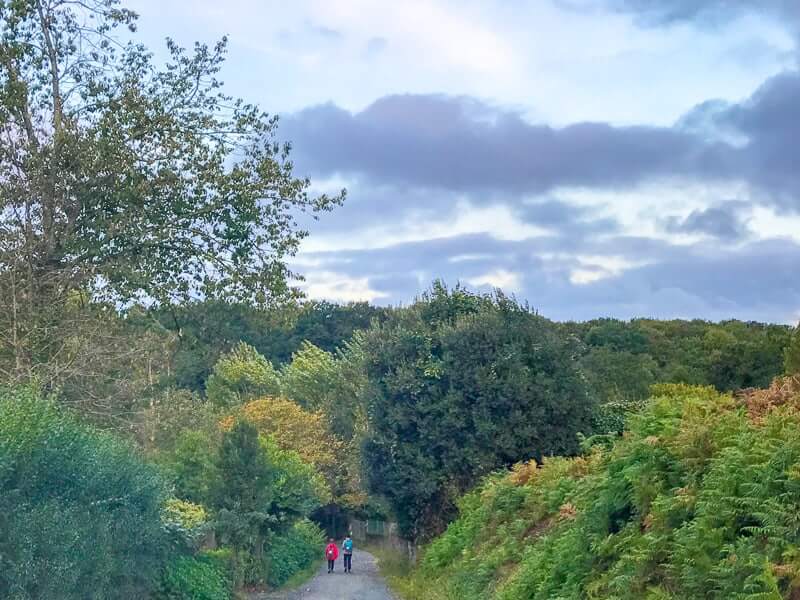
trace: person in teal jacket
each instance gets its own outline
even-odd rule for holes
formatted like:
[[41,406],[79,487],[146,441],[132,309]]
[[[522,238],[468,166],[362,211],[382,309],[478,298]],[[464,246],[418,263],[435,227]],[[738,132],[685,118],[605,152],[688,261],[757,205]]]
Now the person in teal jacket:
[[343,552],[344,568],[345,573],[350,573],[352,568],[353,541],[350,535],[348,535],[343,542],[342,547]]

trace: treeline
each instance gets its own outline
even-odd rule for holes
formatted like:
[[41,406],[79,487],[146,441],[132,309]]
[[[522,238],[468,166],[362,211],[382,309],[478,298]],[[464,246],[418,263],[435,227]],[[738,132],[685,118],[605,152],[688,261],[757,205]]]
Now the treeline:
[[[129,397],[106,384],[122,372],[122,357],[109,365],[108,376],[51,391],[49,400],[25,386],[4,396],[9,445],[2,446],[6,474],[2,489],[19,495],[8,511],[7,530],[27,524],[6,542],[3,557],[20,568],[6,570],[0,581],[21,598],[36,597],[40,586],[55,585],[57,570],[43,568],[58,556],[74,574],[76,591],[98,571],[125,578],[115,568],[131,575],[130,589],[168,590],[168,597],[202,597],[198,586],[212,586],[223,598],[242,585],[279,585],[314,561],[325,526],[335,533],[353,516],[397,519],[404,535],[418,543],[435,537],[458,515],[459,499],[488,474],[518,462],[581,454],[581,441],[621,431],[627,415],[643,406],[652,381],[715,384],[722,390],[762,383],[781,373],[798,341],[788,327],[735,322],[720,323],[641,320],[556,324],[501,293],[485,295],[437,283],[409,307],[388,309],[314,302],[264,309],[213,301],[185,304],[173,315],[160,308],[102,315],[117,338],[152,351],[137,356],[124,384],[137,395]],[[22,545],[12,540],[32,540],[31,531],[52,532],[62,513],[78,512],[94,506],[90,525],[66,519],[61,523],[74,540],[107,539],[109,544],[132,544],[133,529],[154,532],[145,549],[123,551],[143,560],[134,570],[104,564],[124,549],[122,545],[75,564],[74,543],[47,533],[49,554],[40,556],[46,542],[26,543],[28,558],[21,559]],[[122,476],[90,488],[82,482],[100,477],[106,460],[111,470],[148,473],[147,509],[131,520],[120,518],[115,497],[127,497],[142,485]],[[35,440],[48,439],[47,449],[66,462],[40,472],[28,449],[31,423],[36,423]],[[67,426],[97,452],[84,462],[58,434]],[[100,403],[79,401],[88,384],[94,398],[111,391]],[[40,483],[36,491],[18,487],[33,472]],[[191,386],[179,386],[187,372]],[[129,538],[118,533],[130,525]],[[103,434],[85,421],[110,431]],[[63,505],[53,513],[42,508]]]

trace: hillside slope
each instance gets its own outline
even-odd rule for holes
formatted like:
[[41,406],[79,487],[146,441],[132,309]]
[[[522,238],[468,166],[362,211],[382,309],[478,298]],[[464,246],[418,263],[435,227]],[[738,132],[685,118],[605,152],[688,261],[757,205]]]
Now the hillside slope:
[[719,394],[710,388],[675,385],[654,386],[652,398],[643,412],[630,418],[628,431],[618,439],[596,439],[583,457],[549,459],[539,468],[532,464],[519,465],[510,473],[491,475],[480,488],[462,498],[460,518],[426,549],[420,567],[407,578],[394,582],[406,598],[417,600],[438,600],[446,598],[515,600],[530,599],[645,598],[653,600],[696,598],[800,598],[800,378],[777,380],[769,390],[756,391],[740,398]]

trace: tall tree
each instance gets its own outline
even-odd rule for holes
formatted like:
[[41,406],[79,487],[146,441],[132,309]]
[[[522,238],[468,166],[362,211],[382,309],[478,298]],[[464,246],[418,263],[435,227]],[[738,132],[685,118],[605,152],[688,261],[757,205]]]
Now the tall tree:
[[419,302],[364,334],[368,380],[369,429],[363,451],[371,490],[386,497],[396,512],[403,534],[415,540],[440,532],[454,514],[456,498],[490,471],[517,461],[554,454],[569,454],[578,450],[578,432],[589,430],[593,407],[578,368],[575,347],[559,335],[553,325],[503,296],[491,297],[476,296],[458,288],[452,291],[438,285]]
[[261,305],[295,294],[285,259],[294,253],[305,233],[296,222],[297,214],[332,209],[344,196],[309,196],[309,181],[294,176],[288,145],[276,139],[277,120],[252,105],[226,95],[217,76],[226,54],[226,40],[210,47],[199,43],[189,52],[168,40],[169,60],[163,69],[156,68],[151,55],[140,43],[121,44],[115,33],[120,27],[135,31],[136,15],[113,0],[0,0],[0,313],[2,321],[4,370],[16,380],[36,378],[38,365],[60,360],[67,352],[55,341],[64,325],[63,307],[76,292],[122,305],[144,299],[161,304],[201,297],[241,300]]
[[787,374],[800,374],[800,326],[797,326],[794,331],[790,342],[785,350],[785,369]]

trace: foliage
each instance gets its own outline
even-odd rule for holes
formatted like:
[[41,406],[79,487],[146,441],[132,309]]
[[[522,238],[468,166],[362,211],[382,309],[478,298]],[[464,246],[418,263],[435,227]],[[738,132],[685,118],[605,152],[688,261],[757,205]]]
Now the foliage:
[[[271,437],[282,449],[294,451],[306,462],[323,470],[330,469],[336,462],[339,446],[328,430],[322,413],[305,410],[293,401],[278,397],[265,397],[243,405],[237,415],[255,426],[259,433]],[[229,427],[236,421],[232,415],[223,421],[223,427]]]
[[280,385],[278,374],[270,362],[261,355],[252,347],[242,342],[236,345],[232,351],[222,356],[215,365],[212,373],[207,382],[206,395],[209,401],[220,406],[233,406],[252,399],[279,393]]
[[285,584],[296,574],[310,567],[319,559],[325,538],[324,534],[317,525],[307,520],[297,521],[289,530],[273,539],[270,545],[269,558],[270,569],[267,583],[274,587],[279,587]]
[[171,360],[172,384],[201,393],[205,388],[207,379],[221,354],[228,352],[241,341],[253,347],[275,366],[287,364],[305,341],[331,354],[343,347],[356,330],[368,328],[372,319],[380,319],[387,310],[364,302],[344,304],[337,304],[321,301],[281,304],[264,309],[247,304],[208,300],[183,304],[157,307],[151,312],[163,327],[177,335],[178,343]]
[[486,473],[524,458],[577,452],[579,431],[588,432],[593,408],[575,361],[575,348],[546,321],[504,296],[477,296],[459,288],[450,291],[439,285],[406,311],[395,313],[383,324],[378,324],[365,334],[366,366],[369,379],[368,400],[370,429],[363,453],[372,491],[386,496],[398,517],[402,533],[415,539],[442,529],[454,512],[454,500]]
[[235,548],[243,548],[260,552],[263,546],[263,541],[274,521],[268,510],[273,499],[275,474],[262,447],[257,431],[254,426],[244,421],[239,421],[224,434],[216,461],[218,475],[211,491],[213,506],[218,510],[218,525],[223,543],[229,543]]
[[153,596],[154,600],[229,600],[232,596],[229,582],[226,578],[223,570],[211,560],[200,557],[181,556],[177,558],[165,568],[157,589]]
[[788,374],[800,374],[800,326],[797,326],[794,331],[790,342],[785,349],[785,358],[784,356],[785,372]]
[[[139,43],[120,44],[119,29],[135,32],[136,14],[113,0],[55,1],[17,0],[0,2],[0,220],[0,329],[7,332],[5,369],[8,381],[51,383],[45,379],[66,377],[76,365],[89,369],[97,363],[97,345],[124,355],[133,347],[109,343],[103,327],[92,327],[88,306],[99,300],[107,311],[141,302],[168,305],[202,297],[264,306],[299,295],[286,263],[307,233],[297,224],[299,214],[331,210],[344,196],[311,196],[308,180],[294,176],[289,144],[277,140],[277,119],[223,92],[218,76],[226,56],[226,39],[212,46],[197,43],[189,52],[168,39],[166,66],[157,68],[152,53]],[[93,369],[79,378],[83,383],[92,382]]]
[[581,369],[602,409],[596,420],[599,431],[619,431],[627,413],[640,407],[648,395],[649,386],[656,382],[685,383],[699,385],[713,385],[722,392],[751,387],[763,387],[782,372],[782,356],[790,338],[789,329],[783,326],[735,321],[720,322],[637,319],[627,322],[614,319],[598,319],[582,323],[567,323],[560,326],[562,333],[580,339],[584,346],[581,359]]
[[218,479],[217,463],[218,445],[217,441],[206,433],[201,431],[185,431],[179,436],[174,449],[165,459],[166,466],[171,475],[174,482],[177,494],[184,499],[201,504],[211,502],[213,489]]
[[[325,486],[333,493],[336,504],[349,506],[363,502],[363,494],[360,488],[359,455],[348,453],[347,444],[339,439],[330,432],[323,413],[319,412],[309,412],[290,400],[269,397],[247,403],[235,415],[255,425],[260,434],[270,439],[282,450],[296,453],[302,461],[311,466],[324,478]],[[231,427],[237,417],[231,416],[222,421],[223,428]]]
[[165,526],[180,546],[189,550],[195,550],[199,544],[209,531],[209,517],[206,510],[203,506],[175,498],[172,498],[165,503],[162,519]]
[[336,374],[336,367],[333,355],[306,341],[301,346],[292,356],[292,361],[284,366],[281,373],[281,392],[303,407],[309,409],[318,409],[322,404],[327,391],[326,387]]
[[219,541],[232,549],[231,563],[228,569],[237,584],[248,583],[255,584],[264,582],[269,572],[269,563],[265,554],[276,535],[280,535],[330,499],[330,492],[322,477],[295,452],[282,449],[271,437],[260,436],[255,426],[244,420],[234,422],[224,433],[218,446],[203,444],[203,437],[187,433],[189,451],[176,457],[178,463],[182,457],[188,461],[184,468],[192,474],[190,489],[202,490],[201,498],[214,512],[214,523]]
[[[768,386],[771,380],[782,373],[781,356],[790,339],[790,330],[785,326],[736,321],[714,323],[698,320],[694,321],[638,319],[627,322],[610,319],[600,319],[579,324],[569,323],[562,326],[564,333],[576,335],[585,343],[588,355],[601,348],[613,353],[626,353],[628,357],[640,357],[637,361],[620,362],[617,367],[608,367],[606,373],[600,373],[600,400],[607,399],[601,383],[618,379],[630,381],[632,385],[619,386],[634,391],[633,399],[643,399],[647,393],[645,384],[649,381],[713,385],[721,391],[731,391],[742,388]],[[586,370],[591,380],[593,367],[586,364]]]
[[269,436],[260,437],[262,448],[275,474],[273,486],[273,495],[270,511],[277,525],[276,530],[284,529],[296,521],[307,516],[324,504],[330,502],[331,498],[330,490],[322,475],[315,470],[313,466],[304,462],[296,452],[283,449]]
[[223,408],[206,401],[196,394],[186,390],[165,389],[151,397],[149,404],[140,414],[136,422],[135,433],[138,445],[154,455],[174,452],[186,432],[201,432],[207,436],[214,437],[218,434],[218,424],[223,415]]
[[0,596],[17,600],[40,598],[82,599],[87,598],[119,599],[146,596],[162,562],[170,553],[170,540],[162,524],[162,509],[165,498],[165,486],[155,469],[143,463],[127,444],[80,423],[62,408],[27,388],[0,391],[0,532]]
[[800,486],[797,466],[800,462],[800,381],[787,381],[736,400],[706,387],[656,385],[645,410],[629,419],[629,431],[607,450],[599,446],[583,457],[545,459],[542,467],[520,466],[510,474],[496,473],[460,501],[460,517],[427,548],[420,569],[399,583],[407,598],[426,599],[458,597],[464,599],[641,598],[662,599],[695,598],[796,598],[800,588],[800,521]]

